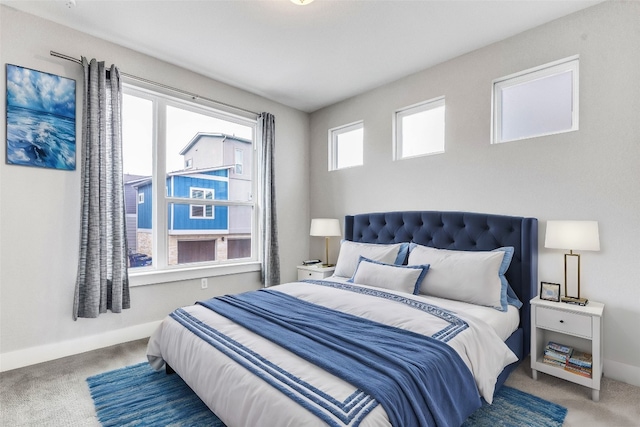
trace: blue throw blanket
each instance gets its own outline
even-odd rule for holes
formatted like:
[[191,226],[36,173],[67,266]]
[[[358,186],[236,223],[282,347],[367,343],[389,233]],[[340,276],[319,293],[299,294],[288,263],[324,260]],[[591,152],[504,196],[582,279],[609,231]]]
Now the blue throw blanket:
[[260,290],[237,295],[227,295],[198,303],[289,350],[304,359],[343,379],[372,396],[384,407],[393,426],[444,426],[461,425],[468,415],[481,406],[481,401],[472,375],[457,353],[449,346],[429,337],[316,305],[274,290]]

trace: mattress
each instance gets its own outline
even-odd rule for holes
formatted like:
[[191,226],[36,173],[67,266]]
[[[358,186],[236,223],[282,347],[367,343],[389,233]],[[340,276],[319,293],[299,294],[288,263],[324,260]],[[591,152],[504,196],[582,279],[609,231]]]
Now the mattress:
[[[231,340],[286,373],[287,378],[295,378],[295,387],[273,383],[258,375],[232,357],[215,348],[171,317],[167,317],[150,338],[147,354],[150,363],[156,370],[168,363],[215,413],[230,427],[265,425],[292,426],[311,426],[328,424],[309,412],[305,406],[294,401],[291,396],[299,384],[308,384],[309,388],[330,396],[337,401],[346,401],[357,391],[354,386],[222,316],[200,305],[183,308],[185,315],[197,319],[202,325]],[[516,357],[503,342],[507,331],[500,326],[511,314],[455,302],[350,284],[335,279],[316,283],[295,282],[269,288],[317,305],[429,336],[440,336],[445,329],[449,335],[446,342],[459,356],[472,374],[480,395],[491,403],[497,377],[505,366],[516,361]],[[338,425],[390,426],[389,417],[381,405],[371,405],[362,416]],[[466,326],[451,333],[450,325],[445,318],[450,315],[462,321]],[[314,401],[316,396],[298,397]],[[416,310],[425,306],[429,310]]]

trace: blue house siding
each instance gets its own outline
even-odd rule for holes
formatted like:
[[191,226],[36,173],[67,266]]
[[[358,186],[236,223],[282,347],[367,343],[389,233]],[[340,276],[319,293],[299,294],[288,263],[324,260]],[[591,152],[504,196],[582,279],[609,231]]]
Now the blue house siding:
[[138,229],[152,229],[152,187],[151,182],[138,186],[138,197],[141,193],[144,199],[144,203],[138,203],[137,208],[137,223]]
[[[208,171],[207,172],[195,171],[191,174],[178,174],[168,177],[166,181],[167,194],[172,197],[191,198],[191,188],[205,189],[213,191],[214,200],[228,200],[229,194],[228,169]],[[197,199],[190,199],[194,201],[189,204],[174,204],[168,208],[168,222],[170,231],[195,231],[228,230],[228,212],[229,208],[225,206],[214,206],[214,218],[190,218],[191,205],[198,205]],[[138,193],[144,193],[144,203],[138,204],[138,228],[151,228],[151,200],[151,184],[147,183],[138,187]],[[205,178],[209,175],[213,178]]]

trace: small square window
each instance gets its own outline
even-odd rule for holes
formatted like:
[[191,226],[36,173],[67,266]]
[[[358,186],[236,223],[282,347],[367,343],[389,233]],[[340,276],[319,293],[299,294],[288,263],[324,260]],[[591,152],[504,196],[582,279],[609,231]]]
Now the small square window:
[[444,152],[445,148],[445,99],[441,97],[408,107],[396,111],[394,123],[395,129],[395,160]]
[[579,107],[578,98],[578,82],[579,58],[575,56],[494,80],[493,86],[493,110],[492,143],[499,143],[567,132],[578,130]]
[[329,130],[329,170],[335,170],[363,165],[363,139],[364,135],[363,122],[354,123]]

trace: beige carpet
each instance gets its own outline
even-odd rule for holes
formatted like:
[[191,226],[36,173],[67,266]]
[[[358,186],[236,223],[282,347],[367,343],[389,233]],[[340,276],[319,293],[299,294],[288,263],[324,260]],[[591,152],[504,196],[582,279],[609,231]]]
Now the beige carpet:
[[[145,361],[146,340],[140,340],[53,361],[0,374],[0,426],[99,426],[85,379],[92,375]],[[540,373],[537,381],[532,380],[527,360],[508,378],[507,385],[552,401],[568,408],[565,426],[570,427],[613,426],[640,426],[640,388],[605,378],[603,379],[600,402],[592,402],[589,389]]]

